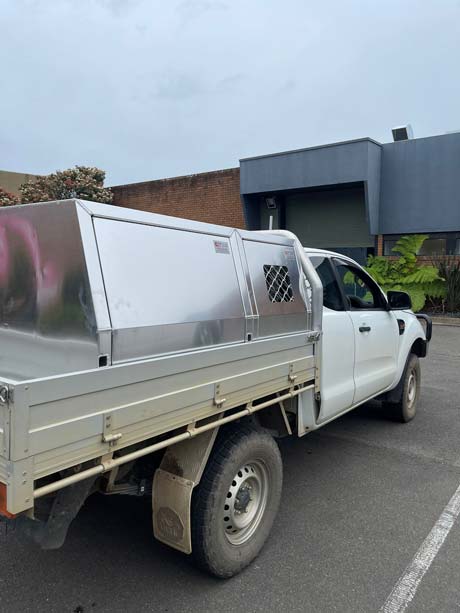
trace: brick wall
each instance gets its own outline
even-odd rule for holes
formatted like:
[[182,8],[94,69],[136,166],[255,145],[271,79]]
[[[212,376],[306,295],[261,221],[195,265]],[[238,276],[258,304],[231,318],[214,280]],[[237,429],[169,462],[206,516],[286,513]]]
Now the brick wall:
[[130,208],[234,227],[244,228],[245,226],[240,195],[240,179],[239,168],[215,171],[179,177],[116,186],[112,187],[114,195],[113,204]]

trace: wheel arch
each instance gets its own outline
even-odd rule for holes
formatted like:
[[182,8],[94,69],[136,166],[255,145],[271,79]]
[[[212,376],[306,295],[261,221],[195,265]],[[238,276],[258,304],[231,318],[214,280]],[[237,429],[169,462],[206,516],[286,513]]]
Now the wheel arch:
[[415,354],[416,355],[421,358],[426,357],[427,353],[427,342],[426,340],[419,337],[414,341],[412,345],[409,353]]
[[400,401],[403,391],[404,381],[404,377],[406,372],[407,366],[412,355],[417,355],[417,357],[424,357],[424,355],[420,355],[417,351],[423,351],[423,347],[421,347],[419,343],[420,341],[426,345],[426,341],[418,337],[412,344],[406,356],[405,362],[399,377],[398,382],[393,388],[382,394],[378,398],[379,400],[392,403]]

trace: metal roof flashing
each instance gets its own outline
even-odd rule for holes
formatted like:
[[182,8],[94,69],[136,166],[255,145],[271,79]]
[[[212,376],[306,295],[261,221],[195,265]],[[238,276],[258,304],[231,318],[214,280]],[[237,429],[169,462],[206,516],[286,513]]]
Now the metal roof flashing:
[[253,160],[279,156],[292,154],[321,149],[341,146],[364,142],[369,142],[377,146],[381,147],[383,144],[369,137],[363,137],[365,138],[354,139],[350,140],[331,143],[296,149],[267,154],[253,156],[242,158],[238,161],[244,162]]

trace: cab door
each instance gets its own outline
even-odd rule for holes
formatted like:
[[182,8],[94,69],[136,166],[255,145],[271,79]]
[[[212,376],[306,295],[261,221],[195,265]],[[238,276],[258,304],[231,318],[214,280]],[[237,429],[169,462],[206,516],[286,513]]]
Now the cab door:
[[308,255],[320,278],[323,286],[323,326],[320,379],[321,393],[321,402],[318,422],[320,423],[331,418],[352,406],[355,392],[354,377],[355,345],[355,336],[352,320],[346,306],[330,257],[322,255]]
[[355,352],[354,375],[355,390],[353,404],[361,402],[376,395],[390,385],[396,377],[399,335],[397,320],[393,312],[386,309],[386,301],[379,287],[365,271],[350,262],[335,257],[333,260],[340,285],[345,297],[347,309],[352,321],[355,340]]

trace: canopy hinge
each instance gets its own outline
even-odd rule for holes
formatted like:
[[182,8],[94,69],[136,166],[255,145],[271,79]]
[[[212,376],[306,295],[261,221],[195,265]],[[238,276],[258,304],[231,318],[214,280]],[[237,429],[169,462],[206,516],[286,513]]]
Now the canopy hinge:
[[8,387],[7,385],[1,385],[0,388],[0,404],[4,405],[8,403],[11,399],[12,392],[11,391]]

